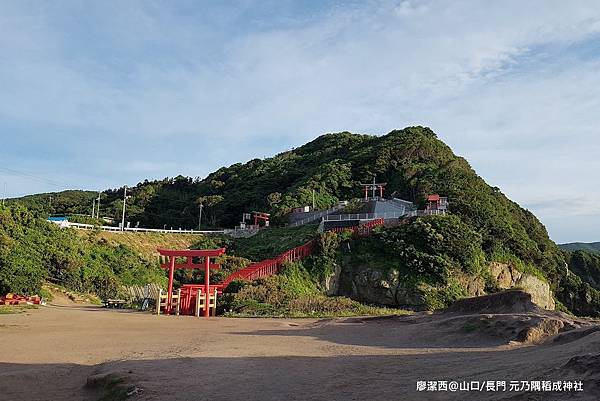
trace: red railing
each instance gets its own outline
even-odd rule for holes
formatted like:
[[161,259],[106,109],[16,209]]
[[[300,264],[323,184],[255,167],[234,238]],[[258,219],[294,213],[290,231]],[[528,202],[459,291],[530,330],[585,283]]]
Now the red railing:
[[234,280],[254,280],[259,278],[277,274],[285,263],[301,260],[311,255],[314,247],[314,242],[312,240],[305,244],[289,250],[272,259],[263,260],[263,261],[251,264],[240,270],[233,273],[226,278],[220,285],[223,290],[226,286]]
[[[301,260],[311,255],[314,249],[314,239],[303,245],[286,251],[274,258],[251,264],[240,270],[233,273],[223,280],[223,282],[217,285],[223,291],[233,280],[254,280],[259,278],[277,274],[285,263]],[[355,236],[362,237],[369,236],[373,228],[384,225],[384,219],[380,218],[368,222],[360,226],[337,228],[329,230],[335,232],[352,231]]]
[[343,232],[348,231],[352,232],[354,236],[360,237],[364,237],[369,236],[372,230],[373,229],[379,226],[383,226],[385,220],[382,218],[369,221],[365,224],[351,227],[338,227],[328,230],[329,231],[338,233],[339,232]]

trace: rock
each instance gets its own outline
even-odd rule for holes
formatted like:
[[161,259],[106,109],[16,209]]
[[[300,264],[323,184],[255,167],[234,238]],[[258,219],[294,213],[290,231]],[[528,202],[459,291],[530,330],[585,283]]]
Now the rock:
[[102,388],[117,384],[123,382],[124,380],[120,375],[113,373],[101,373],[93,375],[87,377],[86,382],[86,387],[97,388]]
[[496,281],[498,288],[503,289],[509,289],[514,287],[517,280],[521,278],[521,273],[510,265],[505,263],[495,262],[490,262],[490,270],[492,277]]
[[445,311],[449,313],[472,314],[510,314],[528,312],[534,312],[538,310],[536,306],[532,301],[532,295],[526,292],[517,290],[512,290],[499,293],[477,297],[461,299],[455,302],[449,307]]
[[537,324],[523,329],[517,336],[516,341],[533,344],[540,343],[549,337],[553,336],[561,332],[565,326],[564,322],[556,319],[543,319]]
[[339,293],[340,279],[341,270],[342,270],[340,265],[336,264],[334,273],[327,277],[325,279],[323,286],[327,295],[330,296],[336,295]]
[[537,305],[545,309],[554,310],[556,305],[549,284],[534,276],[527,274],[523,274],[521,278],[517,282],[515,287],[520,288],[532,295],[532,301]]
[[[328,294],[348,296],[358,301],[388,306],[402,307],[417,310],[423,310],[428,308],[428,290],[415,285],[406,283],[399,279],[399,271],[395,268],[384,271],[365,265],[351,267],[346,263],[336,268],[336,273],[324,284]],[[492,262],[489,266],[491,275],[499,289],[520,289],[531,295],[532,302],[542,308],[551,310],[555,309],[555,302],[549,284],[537,277],[527,273],[523,273],[508,263]],[[454,276],[469,298],[485,295],[486,282],[482,277],[461,272],[455,272]]]
[[490,272],[493,278],[496,282],[499,289],[506,289],[519,288],[530,294],[534,303],[542,308],[551,310],[555,310],[555,302],[549,284],[537,277],[527,273],[521,273],[513,266],[506,263],[490,262]]
[[467,295],[471,297],[476,296],[480,296],[485,295],[485,283],[484,279],[478,276],[474,276],[465,274],[461,274],[456,276],[456,278],[461,285],[466,291]]

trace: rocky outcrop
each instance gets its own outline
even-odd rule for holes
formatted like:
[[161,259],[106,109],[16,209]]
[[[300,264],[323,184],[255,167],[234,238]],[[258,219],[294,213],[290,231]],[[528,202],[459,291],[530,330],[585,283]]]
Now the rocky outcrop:
[[490,272],[499,289],[506,289],[519,288],[530,294],[534,303],[544,309],[555,310],[555,302],[552,292],[548,283],[533,275],[526,273],[522,273],[510,264],[497,262],[492,262],[490,265]]
[[399,272],[395,269],[391,269],[385,273],[380,270],[366,266],[352,267],[344,265],[340,271],[338,291],[336,295],[344,295],[363,302],[387,306],[402,307],[419,310],[426,308],[426,299],[424,294],[421,290],[399,280]]
[[326,277],[322,285],[325,291],[328,296],[333,296],[339,294],[340,278],[342,268],[339,264],[335,264],[335,270],[330,276]]
[[486,294],[485,289],[485,281],[482,277],[464,274],[462,274],[455,276],[463,289],[464,288],[466,292],[469,297],[481,296]]
[[[391,269],[386,272],[364,265],[352,267],[345,263],[328,281],[326,287],[329,294],[335,294],[347,296],[360,301],[379,305],[399,307],[416,310],[423,310],[429,307],[427,298],[432,289],[428,286],[400,281],[398,269]],[[536,276],[518,271],[514,266],[504,263],[492,262],[490,266],[490,273],[498,289],[521,289],[531,295],[533,303],[542,308],[551,310],[555,309],[555,302],[549,284]],[[473,297],[485,295],[486,284],[483,277],[461,273],[455,273],[453,277],[464,291],[466,296]]]

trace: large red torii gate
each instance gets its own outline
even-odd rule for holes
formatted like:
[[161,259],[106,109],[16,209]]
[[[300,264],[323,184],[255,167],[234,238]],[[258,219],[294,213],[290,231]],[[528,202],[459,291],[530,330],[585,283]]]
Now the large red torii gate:
[[[224,254],[226,249],[220,247],[219,249],[197,250],[181,250],[157,249],[160,255],[169,258],[169,262],[161,264],[162,269],[168,269],[169,273],[169,278],[167,306],[167,313],[171,313],[173,291],[174,269],[204,269],[205,274],[204,285],[206,301],[204,311],[204,316],[208,318],[209,314],[210,280],[210,269],[217,269],[221,266],[215,263],[211,263],[211,258],[215,258]],[[186,258],[186,263],[176,263],[177,257]],[[199,263],[194,263],[193,258],[202,258],[203,260]]]

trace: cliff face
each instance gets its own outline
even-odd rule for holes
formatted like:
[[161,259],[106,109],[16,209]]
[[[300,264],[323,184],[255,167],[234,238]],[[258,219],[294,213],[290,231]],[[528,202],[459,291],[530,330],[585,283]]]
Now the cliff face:
[[489,265],[491,277],[496,283],[499,289],[509,289],[518,288],[530,294],[534,303],[542,308],[550,310],[554,310],[556,306],[553,294],[548,283],[542,279],[531,274],[519,272],[513,265],[506,263],[493,262]]
[[[338,271],[340,284],[337,288],[337,295],[348,296],[361,302],[418,310],[432,309],[432,295],[437,292],[443,292],[444,288],[432,286],[423,283],[416,285],[409,281],[403,283],[399,278],[399,272],[394,269],[388,269],[386,274],[383,270],[366,265],[358,266],[346,265]],[[486,271],[490,276],[493,291],[512,289],[519,289],[531,295],[532,302],[543,309],[554,310],[556,306],[553,294],[548,283],[542,279],[531,274],[518,271],[515,267],[507,263],[491,262]],[[457,274],[457,282],[463,291],[463,296],[468,297],[481,296],[487,294],[490,289],[486,289],[486,281],[480,276],[473,276],[465,274]]]

